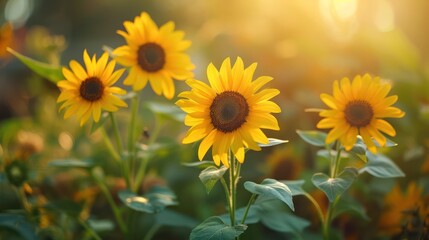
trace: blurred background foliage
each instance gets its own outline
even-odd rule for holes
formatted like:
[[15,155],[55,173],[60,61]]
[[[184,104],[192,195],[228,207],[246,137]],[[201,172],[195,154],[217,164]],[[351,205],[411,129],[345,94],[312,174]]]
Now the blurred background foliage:
[[[247,154],[246,164],[242,168],[243,181],[250,180],[258,182],[267,177],[279,179],[308,179],[314,172],[326,169],[328,163],[321,161],[315,155],[316,149],[304,143],[296,133],[296,129],[314,129],[319,117],[313,113],[305,113],[304,108],[324,107],[319,98],[320,93],[331,93],[333,80],[367,73],[387,79],[393,84],[392,92],[400,97],[397,106],[407,113],[404,119],[390,120],[398,132],[394,139],[399,145],[386,152],[406,174],[406,178],[381,180],[363,174],[348,194],[352,200],[364,208],[366,213],[365,217],[346,214],[335,221],[334,226],[348,239],[387,239],[405,236],[412,238],[423,231],[428,231],[429,210],[429,35],[427,16],[429,12],[429,1],[423,0],[305,0],[216,0],[210,1],[178,0],[0,0],[0,138],[0,162],[2,167],[21,160],[28,169],[28,179],[25,183],[24,192],[36,207],[38,227],[45,231],[38,236],[61,236],[67,239],[87,238],[82,228],[72,224],[64,211],[49,211],[45,203],[64,200],[77,204],[78,213],[85,218],[110,219],[108,206],[86,170],[78,169],[63,169],[50,166],[49,162],[60,159],[84,159],[92,161],[104,169],[109,188],[113,193],[125,187],[114,161],[107,154],[100,133],[89,134],[89,129],[79,127],[77,119],[63,120],[57,109],[56,98],[60,92],[54,84],[36,75],[5,50],[7,46],[35,59],[55,65],[66,65],[71,59],[80,59],[83,49],[101,55],[103,46],[116,47],[124,42],[115,30],[123,29],[123,21],[132,19],[143,11],[148,12],[159,26],[172,19],[193,43],[188,52],[196,66],[195,77],[206,82],[205,69],[210,61],[219,66],[223,58],[241,56],[247,66],[258,61],[256,76],[267,75],[274,77],[271,86],[280,89],[281,94],[273,100],[283,109],[277,116],[281,131],[265,131],[269,137],[288,139],[290,143]],[[186,128],[180,120],[157,113],[149,103],[141,107],[141,129],[146,129],[141,138],[142,145],[160,122],[160,144],[164,144],[151,159],[148,174],[142,184],[142,192],[153,184],[169,185],[176,194],[179,204],[173,208],[199,222],[210,216],[224,214],[225,206],[220,186],[215,186],[209,197],[198,179],[199,170],[185,167],[181,163],[197,161],[196,152],[197,146],[179,144]],[[0,175],[0,211],[22,208],[13,189],[4,181],[5,175]],[[288,235],[274,232],[260,224],[249,228],[243,235],[243,239],[283,239]],[[296,214],[313,222],[308,231],[317,231],[318,227],[316,214],[305,199],[295,197]],[[154,239],[187,239],[190,228],[160,228]],[[145,88],[140,96],[147,101],[168,102]],[[327,201],[322,193],[307,183],[306,187],[320,202]],[[250,194],[239,190],[238,206],[244,206]],[[0,237],[16,235],[0,222]],[[110,227],[106,227],[104,238],[116,239]],[[188,89],[184,83],[176,81],[177,92]],[[120,111],[118,117],[124,125],[129,115]]]

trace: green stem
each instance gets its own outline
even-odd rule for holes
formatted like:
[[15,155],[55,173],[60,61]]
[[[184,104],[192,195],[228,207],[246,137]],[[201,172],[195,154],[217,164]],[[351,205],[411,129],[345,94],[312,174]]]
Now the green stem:
[[248,214],[249,210],[255,199],[257,195],[256,194],[252,194],[251,198],[250,198],[248,203],[243,217],[241,221],[241,224],[244,224]]
[[85,228],[85,229],[94,239],[98,240],[102,240],[102,238],[88,225],[85,221],[80,218],[79,217],[78,222],[81,223],[79,224]]
[[[138,187],[140,183],[143,179],[149,159],[147,157],[143,157],[145,158],[142,158],[140,164],[135,180],[136,185],[134,187],[133,191],[137,191]],[[153,132],[151,132],[149,140],[147,145],[150,146],[156,141],[160,132],[162,124],[158,124],[160,123],[160,121],[156,121],[159,122],[156,124],[154,129]]]
[[143,240],[151,240],[157,231],[160,229],[161,225],[157,224],[152,225],[151,227],[145,236]]
[[[139,103],[139,95],[136,93],[134,97],[132,98],[131,103],[131,115],[130,124],[128,130],[128,137],[127,148],[129,164],[131,169],[134,169],[134,167],[136,160],[135,154],[136,144],[136,119],[138,115]],[[134,176],[134,172],[132,170],[131,172],[133,176],[131,176],[131,187],[132,189],[136,189],[135,184],[136,184]]]
[[118,126],[117,121],[113,113],[111,112],[109,112],[109,115],[111,119],[112,125],[113,131],[114,129],[114,134],[117,146],[117,150],[119,153],[120,156],[123,152],[123,147],[121,138]]
[[331,223],[333,211],[334,211],[335,206],[337,203],[339,199],[339,196],[335,198],[335,199],[331,204],[330,202],[328,209],[325,219],[323,223],[323,236],[325,240],[329,240],[330,238],[330,233],[329,231]]
[[112,156],[116,161],[120,161],[120,157],[118,153],[115,149],[104,127],[105,126],[101,127],[100,126],[100,130],[103,136],[103,139],[106,146],[108,150]]
[[337,153],[333,164],[334,166],[333,172],[331,172],[331,176],[332,178],[336,178],[338,171],[340,163],[341,152],[341,148],[340,143],[338,140],[336,146]]
[[96,177],[95,178],[96,182],[100,188],[100,189],[105,196],[111,208],[120,228],[123,233],[126,233],[127,231],[126,225],[125,224],[121,216],[121,215],[120,211],[112,197],[107,187],[102,180]]
[[311,195],[305,192],[304,195],[304,196],[308,198],[311,203],[315,206],[317,212],[321,223],[324,223],[324,216],[319,204],[317,202]]
[[[220,180],[221,180],[221,183],[223,187],[224,191],[228,206],[228,210],[230,211],[231,207],[231,203],[229,198],[230,194],[229,193],[229,189],[227,184],[223,176]],[[230,216],[231,218],[231,215]]]
[[234,227],[235,225],[235,209],[236,203],[235,205],[236,198],[235,200],[236,193],[235,166],[235,159],[233,158],[232,157],[231,151],[228,152],[228,157],[230,165],[229,173],[230,179],[229,178],[230,192],[229,198],[230,204],[230,212],[231,226]]
[[112,127],[114,131],[114,135],[116,142],[117,146],[118,154],[120,157],[120,162],[123,174],[123,176],[126,182],[127,188],[130,188],[130,180],[129,175],[130,171],[128,166],[122,157],[123,155],[123,147],[121,138],[118,126],[117,121],[113,113],[111,112],[109,112],[112,124]]

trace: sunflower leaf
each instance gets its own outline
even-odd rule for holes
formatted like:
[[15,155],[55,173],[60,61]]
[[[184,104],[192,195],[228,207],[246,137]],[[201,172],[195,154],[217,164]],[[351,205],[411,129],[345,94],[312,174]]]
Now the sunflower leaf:
[[294,205],[292,199],[292,193],[288,186],[283,183],[276,180],[267,178],[263,180],[261,184],[257,184],[253,182],[249,181],[245,182],[244,185],[245,189],[252,193],[258,194],[261,197],[265,199],[278,199],[285,203],[294,211]]
[[258,145],[261,147],[268,147],[275,146],[281,144],[290,142],[288,140],[284,140],[273,138],[268,138],[269,142],[270,143],[264,144],[259,143]]
[[351,159],[355,159],[363,161],[365,163],[368,161],[366,157],[367,146],[366,146],[364,142],[360,136],[359,137],[358,135],[357,140],[352,149],[348,152]]
[[173,205],[177,205],[176,198],[175,194],[169,189],[165,187],[156,186],[150,189],[148,193],[140,196],[133,192],[129,190],[124,190],[119,192],[118,195],[122,202],[128,207],[137,211],[149,213],[156,213],[160,212],[165,209],[165,207]]
[[225,173],[228,169],[227,167],[223,166],[219,168],[213,166],[209,166],[200,173],[199,177],[202,182],[205,186],[207,194],[209,194],[212,189],[219,179],[221,179]]
[[313,175],[312,180],[313,184],[318,188],[324,192],[328,198],[330,202],[332,202],[349,188],[356,178],[357,176],[357,170],[354,168],[346,168],[335,178],[331,178],[327,175],[322,173],[317,173]]
[[290,189],[292,196],[301,195],[307,194],[305,193],[307,192],[303,190],[302,187],[305,182],[305,180],[285,180],[280,182],[286,185]]
[[366,172],[376,177],[382,178],[386,178],[403,177],[405,176],[404,172],[390,159],[387,157],[381,154],[374,154],[370,152],[367,152],[366,157],[368,158],[368,162],[365,167],[364,167],[359,170],[359,174]]
[[307,131],[297,130],[297,134],[306,142],[314,146],[324,146],[326,145],[325,141],[327,136],[327,134],[323,132],[314,130]]
[[43,77],[51,81],[51,82],[56,84],[59,81],[64,78],[61,71],[61,66],[59,66],[49,65],[49,64],[34,60],[19,53],[10,48],[7,48],[8,51],[16,57],[23,63],[33,71]]
[[243,224],[239,224],[233,227],[225,224],[219,217],[215,216],[207,219],[202,223],[193,229],[190,235],[190,240],[233,240],[244,232],[247,228],[247,226]]
[[1,213],[0,216],[0,228],[3,229],[10,229],[17,233],[20,236],[15,239],[32,240],[39,239],[37,235],[36,234],[36,229],[33,223],[29,222],[27,218],[25,216],[17,214],[5,213]]
[[214,162],[212,161],[205,160],[203,161],[194,162],[186,163],[182,163],[182,165],[189,167],[206,168],[210,166],[216,166]]

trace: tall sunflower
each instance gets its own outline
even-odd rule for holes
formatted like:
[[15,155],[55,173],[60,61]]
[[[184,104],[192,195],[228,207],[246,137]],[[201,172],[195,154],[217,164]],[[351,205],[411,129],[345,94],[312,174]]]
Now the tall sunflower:
[[125,67],[130,67],[130,73],[124,81],[124,85],[132,85],[134,91],[138,91],[144,88],[149,80],[151,86],[155,93],[159,95],[163,94],[168,99],[174,98],[175,89],[173,79],[184,80],[194,77],[192,71],[194,67],[188,55],[182,53],[191,45],[191,41],[183,40],[184,32],[180,31],[174,31],[175,25],[173,22],[168,22],[159,28],[153,21],[147,13],[143,12],[140,16],[135,17],[134,22],[125,21],[124,25],[126,32],[120,30],[116,32],[125,38],[127,45],[116,48],[113,52],[116,60]]
[[175,103],[187,113],[184,124],[191,127],[184,138],[183,143],[191,143],[203,139],[199,147],[198,156],[201,161],[211,146],[214,163],[219,166],[221,161],[225,166],[229,166],[228,159],[228,153],[230,149],[239,162],[244,163],[245,147],[256,151],[261,150],[257,143],[268,143],[268,139],[261,129],[279,130],[277,119],[270,113],[277,113],[281,111],[278,105],[269,100],[280,93],[278,89],[266,89],[258,91],[273,78],[266,76],[262,76],[253,81],[253,74],[258,64],[254,63],[245,69],[242,59],[238,57],[232,69],[229,57],[223,62],[219,72],[212,63],[208,65],[207,74],[210,86],[198,80],[187,80],[186,82],[192,89],[178,95],[183,98]]
[[367,74],[362,77],[358,75],[354,78],[352,82],[347,78],[343,78],[341,82],[335,81],[333,85],[333,96],[326,94],[321,94],[321,100],[332,109],[320,111],[320,116],[324,117],[316,126],[321,129],[332,129],[328,134],[326,141],[327,144],[331,143],[338,139],[347,151],[351,150],[357,139],[357,135],[361,135],[369,150],[375,153],[377,150],[372,138],[373,138],[383,147],[386,143],[386,139],[382,132],[392,136],[396,135],[395,129],[386,121],[382,118],[402,118],[406,113],[395,107],[391,106],[397,101],[398,97],[395,95],[387,97],[387,95],[391,89],[391,85],[387,83],[381,82],[379,77],[372,78]]
[[64,66],[62,69],[63,74],[66,79],[58,82],[58,87],[62,90],[56,102],[64,102],[59,109],[67,108],[64,115],[65,120],[74,114],[81,118],[80,125],[82,126],[92,115],[95,122],[99,121],[102,110],[113,112],[118,110],[118,107],[125,107],[128,105],[114,94],[124,95],[126,91],[118,87],[111,86],[123,75],[124,69],[114,71],[116,61],[108,61],[108,54],[104,53],[97,62],[95,53],[91,59],[85,49],[83,56],[86,68],[86,71],[75,59],[70,62],[70,70]]

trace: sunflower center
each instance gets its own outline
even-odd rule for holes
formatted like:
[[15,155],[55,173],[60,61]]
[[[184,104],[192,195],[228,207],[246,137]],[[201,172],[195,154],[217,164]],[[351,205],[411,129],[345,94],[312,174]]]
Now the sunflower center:
[[141,45],[138,50],[137,59],[139,66],[144,70],[148,72],[155,72],[163,68],[163,67],[165,63],[165,53],[163,48],[159,45],[155,43],[147,43],[142,45]]
[[246,119],[249,113],[249,108],[248,104],[246,100],[240,93],[232,91],[225,91],[215,97],[210,107],[210,112],[211,122],[214,127],[218,130],[226,133],[232,132],[239,128],[242,124],[246,122]]
[[354,100],[347,104],[344,111],[345,115],[345,118],[349,124],[355,127],[364,127],[370,124],[372,118],[373,118],[374,114],[373,109],[370,104],[366,101],[362,100]]
[[102,97],[104,88],[103,84],[99,78],[95,77],[90,77],[85,80],[81,83],[79,91],[80,91],[80,96],[84,99],[88,101],[93,102],[98,100]]

